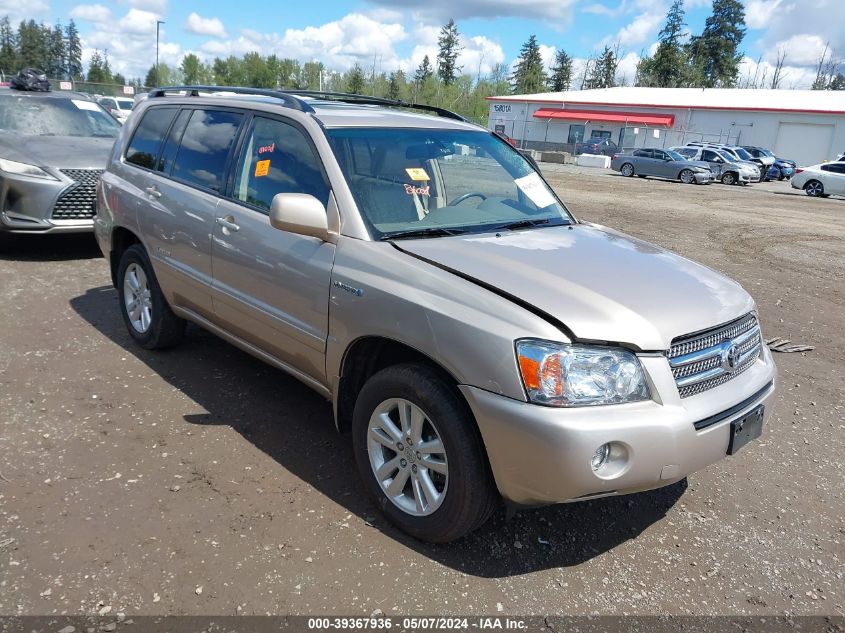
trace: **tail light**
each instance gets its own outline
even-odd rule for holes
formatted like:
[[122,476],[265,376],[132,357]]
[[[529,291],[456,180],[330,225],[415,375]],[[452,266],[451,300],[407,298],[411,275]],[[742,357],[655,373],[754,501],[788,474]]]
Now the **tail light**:
[[795,170],[795,174],[799,174],[803,172],[805,170],[801,168],[796,168]]
[[612,159],[614,160],[620,157],[620,154],[617,153],[612,155]]

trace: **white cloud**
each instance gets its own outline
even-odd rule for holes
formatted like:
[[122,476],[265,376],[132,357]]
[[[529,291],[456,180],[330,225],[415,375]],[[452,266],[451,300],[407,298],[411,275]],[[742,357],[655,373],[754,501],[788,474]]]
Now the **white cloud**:
[[786,40],[777,42],[773,48],[767,49],[764,59],[771,62],[775,62],[779,51],[786,51],[788,63],[800,66],[812,66],[817,64],[827,45],[827,41],[815,34],[797,34]]
[[84,20],[94,22],[108,22],[111,18],[111,10],[105,6],[97,3],[92,5],[78,5],[72,8],[70,12],[70,17],[76,19]]
[[620,59],[617,67],[616,78],[617,83],[624,85],[633,85],[636,75],[637,66],[640,60],[640,56],[634,52],[629,52]]
[[544,66],[544,67],[548,73],[554,65],[557,50],[555,46],[549,46],[544,44],[540,44],[539,47]]
[[746,0],[745,5],[746,25],[752,29],[765,29],[774,16],[782,9],[783,0]]
[[223,38],[228,36],[221,20],[215,17],[209,18],[204,18],[195,12],[192,12],[188,17],[184,25],[184,29],[191,33],[199,35],[206,35],[214,37]]
[[8,16],[12,25],[24,19],[28,20],[42,17],[49,11],[50,7],[48,0],[29,0],[25,3],[20,0],[0,0],[0,16]]
[[141,10],[153,12],[159,14],[160,16],[164,14],[167,8],[168,0],[122,0],[121,3]]
[[637,45],[646,41],[656,34],[665,19],[665,14],[661,13],[645,13],[638,16],[630,23],[618,31],[615,39],[621,46],[626,47]]

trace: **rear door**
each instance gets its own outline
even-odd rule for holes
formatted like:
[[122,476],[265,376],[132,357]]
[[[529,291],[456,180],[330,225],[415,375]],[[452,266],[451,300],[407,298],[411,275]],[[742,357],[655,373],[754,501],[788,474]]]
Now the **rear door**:
[[330,198],[330,188],[318,154],[308,134],[293,121],[280,116],[261,114],[248,122],[233,169],[228,196],[220,202],[213,231],[214,307],[217,320],[229,331],[320,383],[325,384],[325,349],[328,330],[328,307],[331,275],[335,246],[319,239],[278,230],[269,225],[269,208],[276,193],[303,193],[312,195],[326,206]]
[[836,163],[825,164],[820,167],[824,174],[823,183],[826,193],[830,194],[845,195],[845,163]]
[[189,309],[206,318],[213,317],[211,295],[212,277],[211,244],[216,209],[235,138],[244,115],[236,109],[182,108],[172,126],[145,191],[150,200],[155,200],[154,212],[149,213],[144,228],[151,253],[165,277],[162,284],[172,304]]
[[635,162],[635,167],[638,174],[643,175],[657,175],[654,169],[653,150],[649,149],[641,149],[635,151],[633,154],[636,159]]
[[701,160],[709,163],[711,171],[717,179],[721,177],[725,166],[725,162],[715,151],[708,149],[702,149],[700,161]]

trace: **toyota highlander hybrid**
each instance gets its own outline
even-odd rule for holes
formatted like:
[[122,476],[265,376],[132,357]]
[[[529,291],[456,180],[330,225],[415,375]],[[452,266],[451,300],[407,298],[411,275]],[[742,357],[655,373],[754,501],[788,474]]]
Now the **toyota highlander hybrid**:
[[529,506],[625,494],[668,485],[737,451],[760,435],[774,403],[776,368],[763,340],[755,301],[737,283],[706,267],[617,231],[575,219],[528,160],[501,138],[445,110],[350,95],[185,87],[153,90],[125,125],[98,186],[95,234],[109,263],[127,332],[145,349],[176,345],[189,320],[301,380],[332,402],[337,428],[349,432],[359,474],[375,502],[394,523],[419,539],[450,541],[482,525],[500,503]]

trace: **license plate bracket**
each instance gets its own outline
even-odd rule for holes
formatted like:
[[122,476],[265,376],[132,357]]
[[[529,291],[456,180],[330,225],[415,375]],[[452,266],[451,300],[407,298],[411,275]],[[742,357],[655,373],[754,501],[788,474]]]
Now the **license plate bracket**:
[[760,405],[739,419],[731,421],[730,432],[730,439],[727,454],[732,455],[736,454],[742,447],[761,436],[764,418],[764,406]]

